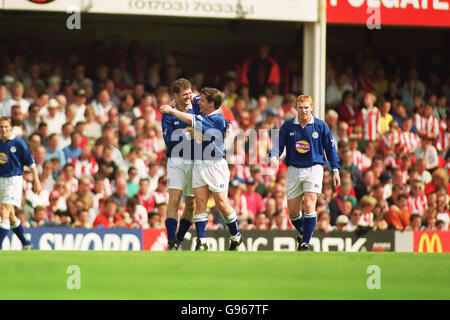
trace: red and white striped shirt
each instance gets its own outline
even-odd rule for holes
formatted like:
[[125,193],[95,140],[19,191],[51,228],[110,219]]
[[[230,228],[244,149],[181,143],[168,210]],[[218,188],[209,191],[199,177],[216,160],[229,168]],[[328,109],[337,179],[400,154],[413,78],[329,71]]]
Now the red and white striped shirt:
[[439,132],[439,122],[436,117],[432,115],[427,119],[418,114],[417,113],[414,117],[414,123],[418,131],[422,130],[426,130],[428,135],[429,134],[433,134],[437,135]]
[[447,132],[447,124],[446,120],[441,120],[439,123],[439,132],[438,137],[437,137],[435,142],[435,146],[439,153],[440,152],[445,152],[449,149],[450,141],[450,132]]
[[394,151],[395,145],[402,143],[401,142],[401,132],[397,131],[392,131],[394,132],[388,132],[381,135],[380,142],[380,150],[382,155],[386,155],[388,151],[388,150],[393,149]]
[[95,159],[95,157],[91,156],[89,160],[82,160],[79,158],[73,158],[71,159],[72,163],[74,166],[74,176],[78,178],[83,177],[81,176],[93,177],[95,173],[97,173],[99,169],[98,165]]
[[78,190],[78,181],[74,176],[70,181],[64,180],[65,183],[67,188],[67,195],[71,195],[69,194],[74,193]]
[[409,199],[408,209],[409,209],[411,213],[416,213],[422,216],[425,212],[427,208],[427,199],[425,195],[426,194],[422,194],[417,197],[417,198],[411,195]]
[[363,128],[364,136],[365,140],[375,141],[377,139],[377,135],[381,130],[381,124],[380,117],[381,115],[379,110],[377,107],[373,107],[370,111],[365,108],[362,109],[358,119],[357,124]]
[[421,140],[418,135],[412,132],[407,132],[405,131],[401,133],[400,138],[400,143],[402,147],[403,148],[407,150],[405,151],[409,154],[414,152],[421,144]]

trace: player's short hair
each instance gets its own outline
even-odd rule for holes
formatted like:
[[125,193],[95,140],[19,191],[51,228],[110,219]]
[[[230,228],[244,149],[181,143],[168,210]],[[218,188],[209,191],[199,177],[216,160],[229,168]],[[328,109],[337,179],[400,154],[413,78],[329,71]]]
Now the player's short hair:
[[191,82],[183,77],[172,82],[170,86],[170,90],[172,94],[180,94],[181,91],[191,88]]
[[302,102],[309,102],[312,108],[313,106],[313,101],[311,96],[307,95],[299,95],[296,100],[296,103],[297,105]]
[[220,90],[213,88],[206,87],[202,89],[201,90],[201,94],[203,94],[206,98],[208,102],[213,102],[214,104],[215,109],[219,109],[222,103],[222,94]]
[[10,126],[12,126],[12,122],[10,117],[0,117],[0,122],[6,121],[8,122]]

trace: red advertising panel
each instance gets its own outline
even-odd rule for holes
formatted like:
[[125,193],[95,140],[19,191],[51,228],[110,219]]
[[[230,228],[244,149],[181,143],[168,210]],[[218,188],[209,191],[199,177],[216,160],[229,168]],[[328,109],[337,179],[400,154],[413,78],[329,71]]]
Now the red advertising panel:
[[379,23],[380,26],[385,25],[422,26],[450,27],[450,0],[327,0],[327,22],[332,23],[359,24],[370,24]]
[[413,237],[413,252],[439,253],[446,252],[446,253],[450,252],[450,232],[436,231],[415,231]]
[[148,228],[150,229],[142,229],[142,250],[151,251],[163,251],[167,249],[168,242],[166,229]]

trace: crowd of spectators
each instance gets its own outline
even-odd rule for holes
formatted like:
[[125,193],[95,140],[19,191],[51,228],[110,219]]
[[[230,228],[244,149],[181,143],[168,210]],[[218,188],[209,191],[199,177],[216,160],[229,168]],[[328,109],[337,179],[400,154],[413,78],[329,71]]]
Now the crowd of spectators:
[[[38,195],[32,191],[32,175],[25,169],[23,206],[15,209],[24,227],[63,226],[82,227],[163,228],[168,201],[165,148],[160,121],[159,106],[171,102],[169,83],[180,77],[191,79],[194,93],[206,85],[218,87],[223,93],[222,113],[233,125],[235,134],[239,129],[271,130],[279,128],[284,121],[296,116],[294,108],[296,96],[301,93],[301,75],[272,55],[268,45],[262,45],[257,53],[218,77],[205,74],[200,70],[192,75],[184,73],[175,56],[168,56],[166,60],[143,63],[144,53],[133,43],[120,58],[109,59],[96,50],[86,57],[75,53],[67,54],[67,61],[46,52],[38,53],[20,49],[9,52],[1,51],[0,115],[12,117],[14,134],[24,139],[29,145],[35,160],[44,190]],[[418,62],[405,65],[393,56],[376,58],[358,51],[347,63],[339,58],[327,61],[326,120],[339,152],[342,184],[338,190],[333,189],[330,171],[324,170],[323,192],[317,202],[318,221],[316,228],[327,233],[334,230],[351,231],[363,228],[377,230],[449,230],[449,157],[450,125],[449,121],[450,73],[448,62],[439,55],[430,58],[433,64],[425,66]],[[231,176],[228,199],[237,212],[241,230],[293,229],[288,218],[285,186],[286,166],[281,164],[278,172],[272,172],[264,159],[271,145],[270,135],[258,135],[257,161],[250,164],[251,143],[248,136],[241,145],[236,135],[227,138],[237,153],[228,155]],[[208,201],[209,230],[224,228],[212,198]]]

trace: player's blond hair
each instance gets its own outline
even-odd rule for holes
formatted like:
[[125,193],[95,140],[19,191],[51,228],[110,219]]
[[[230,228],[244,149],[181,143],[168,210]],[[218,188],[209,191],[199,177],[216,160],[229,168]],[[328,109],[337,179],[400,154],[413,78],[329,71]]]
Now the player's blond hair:
[[12,127],[12,122],[10,117],[0,117],[0,122],[7,121]]
[[299,103],[306,102],[310,103],[312,109],[313,105],[313,101],[311,97],[312,96],[306,95],[299,95],[296,100],[296,104],[298,105]]

